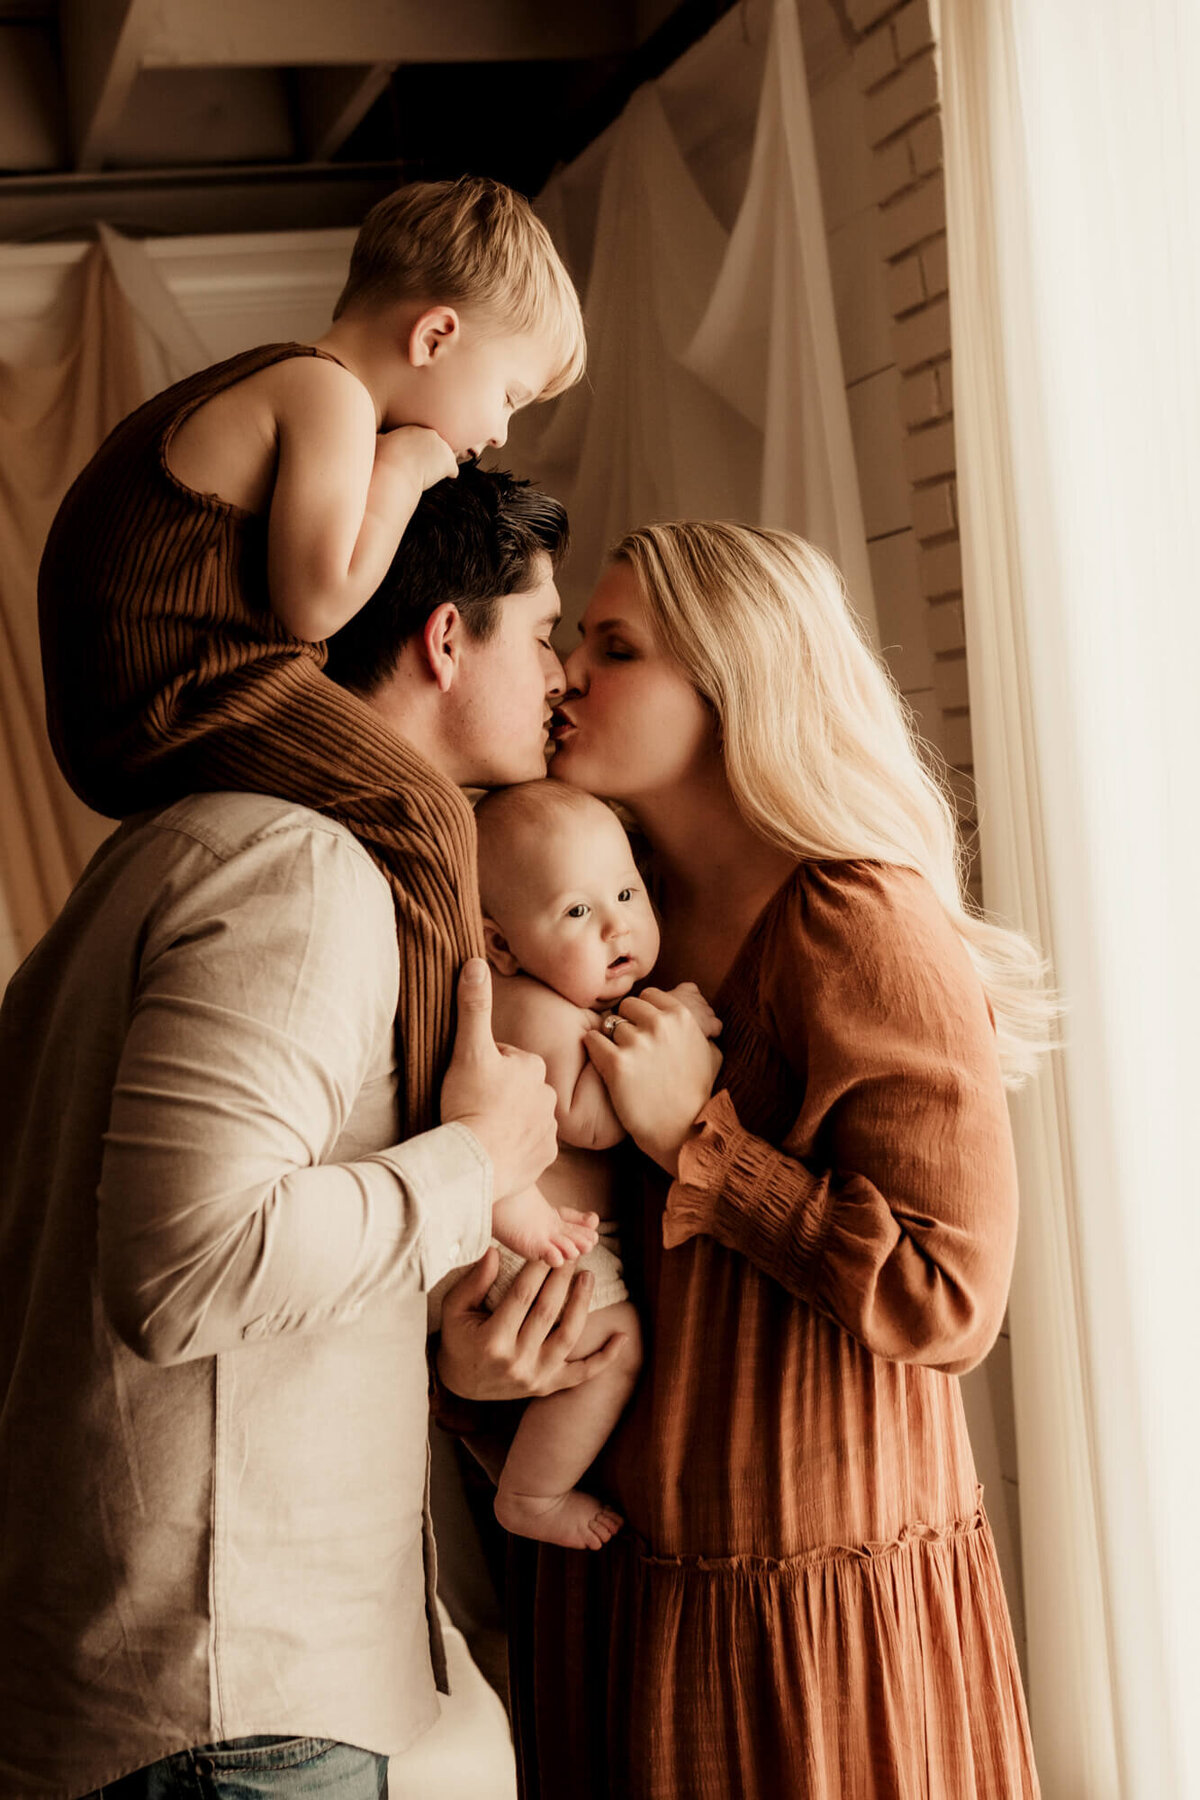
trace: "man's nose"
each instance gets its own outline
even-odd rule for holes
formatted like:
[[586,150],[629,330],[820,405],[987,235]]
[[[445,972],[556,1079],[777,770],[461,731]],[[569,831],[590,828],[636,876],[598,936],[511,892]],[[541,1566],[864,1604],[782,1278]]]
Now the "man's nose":
[[563,665],[557,654],[552,651],[553,667],[548,673],[545,692],[548,699],[555,701],[562,699],[567,691],[567,682]]
[[491,437],[490,441],[491,445],[497,448],[503,448],[507,442],[508,428],[508,424],[506,420],[498,428],[496,434]]

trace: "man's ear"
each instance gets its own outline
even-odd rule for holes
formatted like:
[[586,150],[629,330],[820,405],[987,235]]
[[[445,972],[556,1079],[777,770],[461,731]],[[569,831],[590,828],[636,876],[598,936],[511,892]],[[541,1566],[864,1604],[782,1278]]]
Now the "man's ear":
[[463,631],[461,615],[453,602],[443,602],[431,613],[424,626],[421,637],[422,660],[441,692],[446,693],[452,687],[459,665],[459,652]]
[[483,922],[484,928],[486,956],[489,963],[496,972],[505,976],[511,976],[519,973],[519,963],[496,923],[485,915]]
[[451,307],[439,305],[425,309],[411,326],[407,345],[409,360],[413,367],[425,367],[437,361],[461,337],[461,326],[458,313]]

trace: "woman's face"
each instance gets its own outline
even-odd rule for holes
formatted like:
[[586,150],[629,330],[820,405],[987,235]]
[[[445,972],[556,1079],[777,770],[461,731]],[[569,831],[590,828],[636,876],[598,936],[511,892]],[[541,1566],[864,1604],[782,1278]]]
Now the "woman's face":
[[551,735],[556,747],[550,771],[554,778],[627,804],[636,814],[639,802],[678,790],[705,771],[720,756],[713,713],[691,684],[680,665],[659,640],[631,566],[617,560],[604,572],[581,621],[582,642],[564,662],[568,693],[556,709]]

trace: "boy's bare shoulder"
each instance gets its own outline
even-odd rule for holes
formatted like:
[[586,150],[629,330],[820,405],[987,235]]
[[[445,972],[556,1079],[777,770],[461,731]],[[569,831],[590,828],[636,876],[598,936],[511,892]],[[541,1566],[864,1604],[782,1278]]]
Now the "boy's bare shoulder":
[[507,976],[493,973],[493,1032],[497,1040],[543,1055],[581,1040],[585,1032],[596,1023],[596,1015],[578,1006],[541,982],[522,974]]
[[374,405],[366,387],[356,375],[332,358],[320,355],[302,354],[288,357],[263,369],[251,381],[262,380],[264,393],[272,397],[279,412],[285,413],[312,408],[322,413],[330,411],[368,416],[374,432]]
[[345,439],[373,444],[376,425],[373,402],[362,382],[335,360],[300,353],[268,365],[209,398],[185,419],[173,437],[169,453],[170,470],[184,485],[256,513],[264,511],[269,501],[281,441],[336,446]]

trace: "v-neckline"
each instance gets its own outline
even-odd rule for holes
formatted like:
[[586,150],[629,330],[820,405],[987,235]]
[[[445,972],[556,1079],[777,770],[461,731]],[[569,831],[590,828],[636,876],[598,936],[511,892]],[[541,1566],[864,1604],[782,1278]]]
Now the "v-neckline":
[[747,929],[713,995],[708,997],[713,1010],[721,1017],[721,1003],[740,968],[761,936],[774,910],[794,883],[803,863],[798,861],[762,905]]

